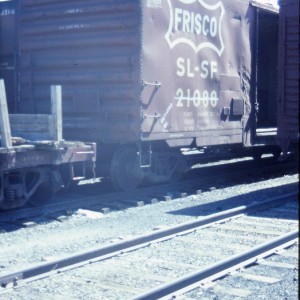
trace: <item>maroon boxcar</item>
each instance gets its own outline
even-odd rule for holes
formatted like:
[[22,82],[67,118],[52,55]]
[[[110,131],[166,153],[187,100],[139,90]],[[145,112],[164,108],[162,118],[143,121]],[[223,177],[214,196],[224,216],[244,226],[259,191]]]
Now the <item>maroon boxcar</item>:
[[292,152],[298,149],[299,145],[299,0],[281,0],[280,3],[279,28],[279,38],[278,75],[278,142],[282,149],[284,158],[288,152]]
[[50,85],[63,85],[63,108],[64,134],[66,138],[97,142],[98,155],[97,159],[101,169],[108,170],[116,187],[123,189],[135,187],[144,177],[154,181],[168,180],[187,168],[179,147],[197,148],[210,155],[223,156],[227,154],[248,153],[257,157],[266,151],[276,153],[276,100],[277,80],[276,71],[277,59],[278,9],[261,1],[205,0],[147,0],[141,1],[107,0],[23,0],[11,2],[16,6],[9,17],[2,12],[2,24],[9,28],[4,33],[12,46],[1,54],[2,75],[9,82],[8,99],[11,112],[26,113],[50,113],[50,99],[46,89]]

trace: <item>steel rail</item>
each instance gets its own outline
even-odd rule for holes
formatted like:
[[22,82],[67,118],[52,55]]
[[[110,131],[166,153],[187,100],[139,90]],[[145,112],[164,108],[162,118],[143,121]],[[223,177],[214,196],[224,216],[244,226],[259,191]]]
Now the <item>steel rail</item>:
[[164,229],[159,230],[149,234],[143,235],[111,245],[99,247],[80,252],[48,262],[39,264],[19,271],[0,274],[0,286],[5,287],[11,284],[18,285],[18,281],[32,279],[46,273],[50,273],[54,271],[58,272],[64,269],[74,268],[78,266],[110,258],[121,253],[132,251],[141,248],[149,246],[151,243],[155,243],[170,239],[178,235],[188,233],[200,228],[200,227],[212,225],[217,222],[223,221],[241,215],[267,209],[268,208],[279,206],[291,201],[297,201],[297,193],[295,192],[279,196],[257,203],[232,209],[211,215],[200,219],[187,222]]
[[[133,298],[135,300],[171,299],[173,299],[174,293],[178,294],[182,290],[185,292],[191,290],[196,287],[201,285],[201,283],[209,280],[213,281],[226,275],[235,270],[252,264],[258,261],[259,259],[264,258],[274,253],[279,248],[285,248],[294,244],[298,239],[299,231],[297,230],[281,236],[269,242],[264,243],[242,253],[216,263],[208,267],[182,277],[170,283],[166,284]],[[193,286],[193,288],[187,289],[188,286]]]

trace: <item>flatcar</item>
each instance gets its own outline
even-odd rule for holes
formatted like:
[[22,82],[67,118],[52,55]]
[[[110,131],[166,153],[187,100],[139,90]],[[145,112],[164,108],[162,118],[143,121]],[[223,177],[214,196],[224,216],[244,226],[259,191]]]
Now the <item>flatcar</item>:
[[48,114],[51,104],[47,86],[60,84],[63,88],[63,130],[65,138],[97,143],[97,172],[109,175],[115,187],[124,190],[134,188],[144,180],[159,182],[173,179],[189,168],[181,148],[200,150],[206,159],[247,155],[259,158],[264,153],[280,154],[280,149],[276,142],[277,128],[277,113],[276,98],[277,88],[278,26],[278,7],[261,1],[213,0],[150,0],[138,1],[110,0],[78,0],[74,1],[58,0],[13,0],[5,3],[11,8],[1,8],[1,41],[8,41],[7,48],[0,55],[0,72],[8,87],[8,105],[11,113]]
[[57,192],[63,186],[67,186],[72,181],[83,177],[87,170],[92,171],[94,165],[96,154],[95,145],[78,142],[70,142],[62,139],[61,118],[59,115],[61,108],[61,102],[60,97],[61,91],[60,87],[52,87],[52,115],[41,115],[19,114],[9,115],[7,107],[4,81],[0,79],[0,209],[4,210],[21,207],[29,200],[35,204],[39,204],[47,200]]
[[278,99],[277,103],[278,107],[278,143],[281,147],[283,152],[281,158],[288,157],[290,153],[297,153],[296,157],[298,157],[299,147],[299,0],[281,0],[280,3],[279,26],[279,42],[278,47],[279,51],[278,62]]

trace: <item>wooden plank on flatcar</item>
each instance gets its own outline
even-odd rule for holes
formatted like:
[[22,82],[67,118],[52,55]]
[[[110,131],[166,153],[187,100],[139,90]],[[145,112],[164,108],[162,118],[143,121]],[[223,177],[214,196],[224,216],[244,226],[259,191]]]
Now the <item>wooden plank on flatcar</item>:
[[52,123],[50,119],[51,115],[45,115],[23,114],[10,114],[9,116],[10,120],[12,135],[16,137],[21,137],[29,141],[48,140],[52,139],[49,129]]
[[13,133],[14,136],[16,132],[25,132],[32,133],[30,132],[48,133],[49,121],[49,115],[42,115],[22,114],[10,114],[11,129]]
[[57,141],[61,141],[62,139],[62,90],[61,86],[51,86],[51,112],[53,120],[53,123],[51,127],[50,125],[50,131],[52,135],[53,140]]
[[32,141],[43,140],[47,140],[62,141],[62,95],[61,86],[51,86],[51,115],[45,114],[10,114],[9,117],[11,125],[11,129],[14,136],[18,136],[26,139]]
[[12,148],[11,133],[10,125],[9,121],[7,104],[6,93],[5,89],[4,80],[0,80],[0,126],[1,142],[1,146],[2,146],[6,148]]

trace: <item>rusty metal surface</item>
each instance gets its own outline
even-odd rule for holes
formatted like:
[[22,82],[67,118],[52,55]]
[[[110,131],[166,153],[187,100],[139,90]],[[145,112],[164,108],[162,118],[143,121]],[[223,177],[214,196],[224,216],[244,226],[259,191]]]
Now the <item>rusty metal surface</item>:
[[281,0],[279,31],[279,57],[278,68],[280,71],[278,74],[279,87],[278,96],[278,144],[282,147],[283,151],[287,151],[290,144],[290,142],[299,142],[299,0]]
[[255,20],[257,8],[248,1],[161,0],[127,1],[116,0],[110,1],[80,0],[74,1],[40,0],[22,0],[18,8],[19,64],[18,74],[19,99],[16,104],[19,113],[48,113],[50,108],[50,97],[46,87],[52,84],[60,84],[63,88],[63,104],[64,134],[65,138],[116,143],[122,142],[166,140],[170,146],[190,145],[194,140],[198,146],[228,144],[250,144],[250,134],[255,122],[249,116],[253,110],[255,94],[252,87],[254,83],[253,57],[255,52],[256,26]]
[[50,143],[37,144],[35,145],[31,144],[16,146],[9,149],[1,148],[0,146],[0,173],[6,171],[17,169],[41,166],[42,165],[58,165],[66,163],[87,162],[96,162],[96,148],[95,144],[71,143],[64,143],[64,142],[59,145],[55,145]]

